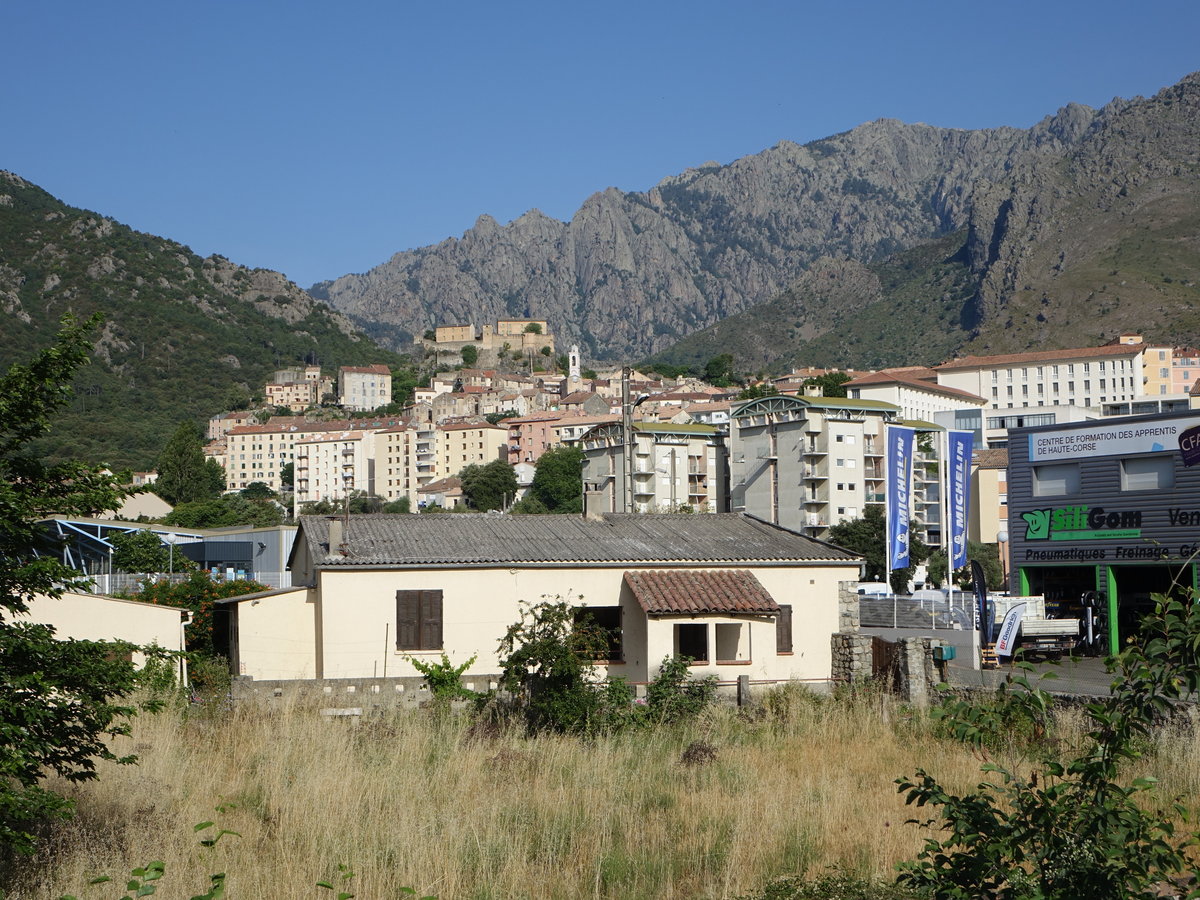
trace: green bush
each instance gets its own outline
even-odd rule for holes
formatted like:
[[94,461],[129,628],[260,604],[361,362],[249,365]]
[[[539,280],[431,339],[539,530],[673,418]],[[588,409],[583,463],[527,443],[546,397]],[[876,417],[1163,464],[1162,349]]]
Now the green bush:
[[714,675],[699,680],[691,678],[689,667],[691,659],[687,657],[666,657],[658,674],[647,687],[646,708],[651,723],[674,724],[694,720],[715,701],[717,683]]
[[1178,800],[1163,805],[1154,792],[1154,777],[1130,777],[1124,769],[1145,754],[1152,733],[1180,701],[1194,697],[1200,689],[1200,604],[1157,596],[1157,610],[1143,621],[1139,641],[1109,661],[1109,671],[1119,673],[1109,696],[1087,704],[1084,713],[1088,728],[1081,746],[1069,750],[1053,739],[1040,739],[1039,729],[1050,724],[1051,697],[1024,674],[1011,677],[988,703],[952,697],[937,712],[951,733],[981,754],[1016,721],[1036,725],[1026,758],[1009,767],[992,761],[982,767],[988,778],[963,795],[950,792],[925,770],[896,781],[908,804],[936,809],[935,816],[917,823],[930,830],[918,859],[902,868],[901,882],[938,900],[992,897],[1007,900],[1116,900],[1154,895],[1160,886],[1181,875],[1196,875],[1189,855],[1196,835],[1177,835],[1174,822],[1186,816]]

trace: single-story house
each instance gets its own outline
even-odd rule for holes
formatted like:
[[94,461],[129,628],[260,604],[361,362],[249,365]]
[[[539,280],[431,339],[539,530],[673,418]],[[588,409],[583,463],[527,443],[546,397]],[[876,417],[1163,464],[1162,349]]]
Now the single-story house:
[[[61,640],[122,641],[141,647],[156,646],[168,651],[182,652],[184,648],[184,628],[190,621],[190,612],[177,608],[95,594],[68,591],[57,597],[38,595],[31,600],[26,613],[14,616],[15,621],[49,625],[55,629],[55,637]],[[133,664],[140,666],[145,663],[145,653],[135,650],[132,655]]]
[[600,665],[636,683],[650,679],[668,655],[693,657],[696,673],[731,680],[743,674],[757,681],[831,678],[831,634],[838,630],[839,583],[858,580],[860,558],[851,552],[744,514],[598,516],[467,514],[433,516],[377,514],[342,517],[302,517],[290,561],[294,588],[217,601],[227,610],[229,653],[234,673],[259,679],[354,678],[417,676],[411,659],[438,659],[444,651],[455,665],[474,657],[468,676],[499,673],[498,641],[521,616],[521,604],[560,599],[589,610],[596,622],[610,631],[610,658]]

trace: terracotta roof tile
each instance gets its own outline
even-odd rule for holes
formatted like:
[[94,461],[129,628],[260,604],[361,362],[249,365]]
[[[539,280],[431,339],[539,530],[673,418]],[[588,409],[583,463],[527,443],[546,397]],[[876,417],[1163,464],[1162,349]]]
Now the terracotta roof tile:
[[1118,344],[1098,347],[1040,351],[1002,355],[986,356],[969,356],[942,364],[935,368],[940,371],[981,368],[1000,367],[1019,363],[1058,360],[1085,359],[1103,357],[1135,356],[1147,349],[1143,344]]
[[747,570],[698,571],[694,570],[656,570],[652,571],[629,571],[624,574],[624,580],[647,615],[699,615],[749,613],[758,614],[778,614],[780,610],[778,605],[753,574]]

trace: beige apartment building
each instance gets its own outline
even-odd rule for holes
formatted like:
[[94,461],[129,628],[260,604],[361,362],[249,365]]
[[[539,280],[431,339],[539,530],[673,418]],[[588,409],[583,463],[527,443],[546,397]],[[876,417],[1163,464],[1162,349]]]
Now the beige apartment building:
[[280,420],[273,419],[264,425],[244,426],[232,429],[227,433],[224,459],[227,491],[240,490],[255,482],[262,482],[275,491],[282,490],[281,471],[284,466],[295,461],[296,443],[324,434],[353,430],[373,431],[401,424],[397,417],[354,421],[346,420],[319,422],[309,422],[297,417],[291,417]]
[[492,461],[506,459],[508,427],[481,422],[437,424],[415,423],[383,430],[376,437],[376,493],[389,501],[407,497],[415,510],[421,498],[418,493],[436,482],[456,475],[469,465],[484,465]]

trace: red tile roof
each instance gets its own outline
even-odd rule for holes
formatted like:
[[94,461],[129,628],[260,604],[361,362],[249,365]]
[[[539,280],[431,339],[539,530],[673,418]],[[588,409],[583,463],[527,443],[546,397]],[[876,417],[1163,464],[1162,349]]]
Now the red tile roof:
[[1028,362],[1047,362],[1057,360],[1088,359],[1102,357],[1132,357],[1145,352],[1146,346],[1142,344],[1117,344],[1098,347],[1029,352],[1012,354],[988,356],[969,356],[951,361],[935,367],[937,371],[964,369],[999,367]]
[[627,571],[624,580],[647,615],[697,615],[742,613],[777,614],[781,609],[753,574],[747,570],[701,571],[690,570],[658,570],[654,571]]

